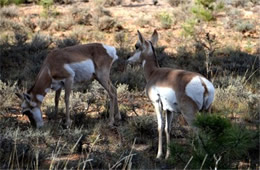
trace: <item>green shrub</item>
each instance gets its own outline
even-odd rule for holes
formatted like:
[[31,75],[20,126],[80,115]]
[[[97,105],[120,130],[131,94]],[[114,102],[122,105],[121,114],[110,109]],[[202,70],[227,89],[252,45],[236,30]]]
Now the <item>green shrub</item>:
[[173,23],[172,17],[169,13],[165,11],[166,12],[160,12],[157,17],[159,20],[161,24],[162,28],[167,29],[171,28],[171,27]]
[[[245,127],[241,125],[233,124],[228,119],[215,115],[198,115],[194,123],[194,125],[199,129],[198,133],[195,137],[191,139],[191,142],[184,145],[176,144],[172,143],[170,146],[172,156],[171,157],[173,162],[183,162],[184,166],[193,155],[193,157],[188,167],[189,168],[203,169],[224,168],[234,168],[238,165],[238,160],[244,159],[248,155],[249,149],[256,147],[257,141],[257,132],[249,130]],[[221,159],[217,164],[216,159]],[[182,153],[185,149],[186,154]]]
[[182,35],[186,37],[189,36],[194,36],[195,34],[195,26],[197,22],[195,20],[191,19],[189,20],[188,20],[183,24],[182,25]]
[[12,4],[16,4],[17,5],[21,4],[25,2],[25,0],[0,0],[0,6],[4,6]]
[[40,5],[42,5],[44,9],[49,10],[50,8],[54,3],[54,1],[52,0],[40,0]]
[[192,13],[195,14],[196,17],[205,21],[210,21],[214,19],[212,18],[214,18],[211,10],[207,9],[200,5],[196,5],[198,6],[194,6],[192,9]]
[[236,30],[243,33],[253,30],[255,28],[255,24],[251,21],[247,20],[237,20],[235,27]]
[[197,18],[208,22],[214,20],[215,18],[216,13],[220,11],[220,10],[224,8],[224,3],[222,1],[216,2],[216,0],[195,0],[195,4],[192,8],[192,12]]

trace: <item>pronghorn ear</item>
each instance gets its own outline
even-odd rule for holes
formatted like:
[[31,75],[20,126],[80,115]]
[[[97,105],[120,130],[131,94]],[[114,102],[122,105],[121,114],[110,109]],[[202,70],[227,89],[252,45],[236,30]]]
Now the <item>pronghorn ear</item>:
[[142,35],[139,31],[140,30],[137,30],[140,43],[142,44],[140,45],[143,45],[145,40],[144,39]]
[[19,99],[24,100],[24,99],[23,95],[19,93],[15,93]]
[[152,41],[153,46],[156,46],[158,41],[158,31],[157,33],[156,28],[153,33],[151,39],[151,43]]

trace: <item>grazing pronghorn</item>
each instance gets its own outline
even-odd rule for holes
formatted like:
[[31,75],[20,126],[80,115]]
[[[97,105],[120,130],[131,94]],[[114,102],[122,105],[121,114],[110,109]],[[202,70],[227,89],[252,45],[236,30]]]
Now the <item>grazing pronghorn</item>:
[[118,110],[117,95],[116,88],[112,84],[110,80],[110,69],[114,61],[118,59],[115,48],[114,47],[97,43],[91,43],[93,44],[78,45],[60,49],[53,50],[46,58],[36,79],[35,83],[31,89],[29,89],[27,93],[20,94],[16,93],[19,98],[23,100],[22,106],[22,112],[28,116],[32,125],[38,128],[39,127],[43,126],[43,122],[42,113],[40,107],[47,92],[51,89],[56,91],[55,98],[55,115],[58,111],[59,98],[63,87],[65,91],[66,117],[66,124],[67,128],[71,125],[71,121],[69,111],[69,99],[72,87],[74,83],[83,83],[94,78],[103,86],[110,96],[110,116],[109,114],[110,124],[114,124],[114,116],[115,114],[117,119],[122,119]]
[[146,89],[146,93],[149,98],[154,106],[157,117],[158,123],[158,132],[159,136],[158,143],[158,149],[157,158],[161,158],[163,153],[162,148],[162,136],[163,122],[162,115],[163,111],[166,111],[165,116],[165,129],[167,145],[166,159],[169,157],[170,153],[168,146],[170,142],[170,133],[172,120],[176,118],[175,113],[179,112],[182,114],[189,125],[192,126],[192,122],[195,117],[195,113],[201,110],[208,110],[213,102],[214,96],[214,88],[211,82],[209,81],[201,75],[197,73],[187,71],[168,68],[159,68],[157,61],[156,54],[153,45],[157,44],[158,38],[158,34],[156,30],[155,30],[152,36],[151,41],[146,41],[143,37],[139,31],[138,32],[139,39],[135,46],[136,47],[136,51],[134,55],[127,60],[131,63],[138,61],[140,61],[144,70],[144,75],[147,82]]

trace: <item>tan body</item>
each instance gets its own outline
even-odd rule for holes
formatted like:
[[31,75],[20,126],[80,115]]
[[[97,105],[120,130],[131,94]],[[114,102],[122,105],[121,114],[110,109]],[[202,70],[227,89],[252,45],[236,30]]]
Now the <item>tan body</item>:
[[[23,104],[22,106],[24,110],[28,110],[29,106],[38,105],[34,107],[40,109],[42,101],[47,92],[51,89],[56,91],[55,100],[55,114],[58,110],[59,99],[62,88],[64,88],[65,92],[66,116],[66,123],[69,127],[71,123],[69,112],[69,101],[70,93],[74,83],[83,83],[90,80],[94,78],[105,88],[108,93],[110,97],[110,124],[114,124],[114,114],[116,114],[117,118],[122,119],[118,111],[117,96],[115,87],[112,84],[110,80],[110,69],[114,61],[118,58],[115,48],[113,47],[97,43],[92,44],[78,45],[60,49],[53,50],[46,58],[37,77],[34,85],[25,95],[17,95],[24,100]],[[29,120],[36,121],[36,126],[38,127],[42,126],[42,120]],[[33,116],[32,109],[30,109]]]
[[[162,140],[163,118],[163,111],[166,111],[165,116],[165,129],[167,145],[170,143],[170,138],[171,124],[174,118],[177,118],[174,114],[178,112],[182,114],[189,125],[191,126],[197,112],[204,109],[209,109],[214,98],[214,88],[211,82],[210,82],[204,77],[200,74],[183,70],[179,70],[168,68],[162,68],[158,67],[156,56],[153,45],[157,42],[158,38],[157,32],[155,31],[152,37],[152,41],[150,42],[146,41],[142,36],[140,32],[138,32],[139,36],[139,41],[136,46],[137,48],[136,53],[132,57],[127,60],[130,62],[141,61],[144,71],[145,78],[147,83],[146,87],[146,91],[147,95],[151,101],[154,106],[157,117],[158,123],[158,135],[159,133],[157,158],[161,158],[162,154]],[[166,159],[170,156],[170,151],[167,146]]]

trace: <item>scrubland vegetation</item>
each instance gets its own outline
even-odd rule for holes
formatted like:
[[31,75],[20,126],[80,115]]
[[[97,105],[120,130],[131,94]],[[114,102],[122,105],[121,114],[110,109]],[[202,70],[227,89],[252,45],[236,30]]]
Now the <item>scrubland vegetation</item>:
[[[166,168],[211,169],[215,168],[226,169],[238,168],[243,169],[259,169],[259,132],[260,88],[259,73],[260,39],[259,16],[260,5],[258,0],[203,0],[185,1],[177,0],[159,1],[158,6],[153,6],[151,1],[146,0],[137,2],[118,0],[85,0],[81,1],[63,0],[0,0],[0,158],[0,169],[63,169],[67,168],[92,169],[162,169]],[[45,124],[44,128],[37,130],[31,127],[26,116],[22,116],[19,99],[13,93],[24,91],[32,86],[35,78],[45,57],[53,49],[91,42],[102,42],[116,47],[120,58],[113,66],[111,73],[111,79],[117,88],[118,94],[119,108],[123,118],[122,122],[118,122],[118,126],[112,128],[108,126],[108,97],[103,88],[95,81],[83,87],[76,87],[71,96],[71,104],[70,111],[74,122],[69,130],[63,128],[65,104],[62,99],[57,120],[52,119],[54,112],[54,92],[50,92],[45,98],[42,107]],[[177,122],[173,124],[172,133],[171,156],[169,160],[155,160],[157,145],[157,124],[153,109],[144,92],[145,82],[140,65],[129,66],[125,64],[125,60],[133,53],[138,29],[146,35],[151,35],[154,29],[158,30],[160,36],[158,45],[156,49],[159,65],[163,67],[170,67],[198,72],[212,81],[216,89],[216,93],[211,114],[199,113],[194,124],[200,132],[196,135],[190,133],[186,123],[180,115]]]

